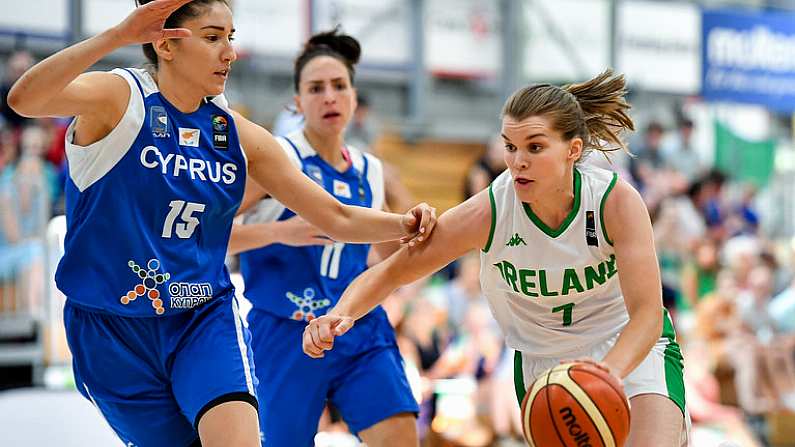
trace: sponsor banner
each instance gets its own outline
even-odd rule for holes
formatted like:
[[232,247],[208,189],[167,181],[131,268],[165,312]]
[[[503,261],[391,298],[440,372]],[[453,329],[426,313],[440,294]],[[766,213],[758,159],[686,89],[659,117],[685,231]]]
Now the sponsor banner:
[[789,112],[795,110],[795,14],[789,13],[760,12],[754,13],[728,10],[704,11],[702,18],[702,94],[706,99],[758,104],[774,110]]

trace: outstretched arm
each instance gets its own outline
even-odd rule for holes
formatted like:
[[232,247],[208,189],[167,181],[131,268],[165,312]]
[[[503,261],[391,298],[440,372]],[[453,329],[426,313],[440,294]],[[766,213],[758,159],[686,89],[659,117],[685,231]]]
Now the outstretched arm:
[[365,315],[398,287],[412,282],[436,271],[471,250],[483,248],[487,242],[491,220],[491,211],[487,191],[483,191],[465,202],[446,212],[440,217],[436,228],[426,243],[411,248],[403,247],[387,259],[364,272],[349,285],[337,305],[325,315],[314,320],[305,328],[303,344],[305,353],[312,357],[318,358],[323,356],[323,351],[331,349],[334,337],[343,334],[350,328],[355,320]]
[[422,241],[432,230],[435,224],[435,210],[424,203],[403,215],[388,213],[373,209],[342,204],[322,188],[316,184],[291,163],[283,150],[269,132],[238,114],[234,114],[241,141],[249,161],[248,171],[250,176],[270,195],[336,240],[350,242],[377,242],[400,239],[411,244]]

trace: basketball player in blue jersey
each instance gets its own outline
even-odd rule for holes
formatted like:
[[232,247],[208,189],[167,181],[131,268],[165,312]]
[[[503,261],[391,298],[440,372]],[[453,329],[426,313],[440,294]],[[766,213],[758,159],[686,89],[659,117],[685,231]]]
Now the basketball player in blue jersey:
[[[337,408],[348,425],[369,447],[418,445],[415,418],[418,407],[409,387],[393,330],[383,309],[379,306],[362,319],[325,359],[317,363],[302,353],[300,342],[306,322],[323,314],[335,304],[348,284],[367,267],[369,245],[331,242],[320,231],[297,218],[294,213],[249,182],[244,202],[260,201],[245,217],[245,225],[234,225],[230,242],[231,253],[246,250],[240,256],[241,271],[245,282],[245,296],[254,304],[248,318],[259,382],[258,395],[265,404],[260,412],[260,426],[263,433],[263,446],[314,446],[315,427],[328,400]],[[312,36],[294,63],[295,105],[305,118],[304,129],[277,139],[290,160],[310,178],[345,204],[376,209],[384,208],[384,180],[381,162],[373,156],[345,144],[343,135],[356,107],[356,92],[353,86],[354,67],[360,56],[360,44],[353,38],[333,31]],[[381,256],[391,254],[399,244],[375,245]]]
[[[670,319],[662,306],[660,274],[648,212],[639,193],[611,172],[580,162],[585,151],[624,148],[619,132],[632,129],[623,76],[608,71],[588,81],[563,87],[544,84],[527,86],[512,94],[502,109],[502,136],[507,169],[486,189],[442,215],[428,243],[412,251],[402,249],[356,278],[333,309],[309,323],[303,338],[304,351],[311,357],[321,357],[344,340],[338,336],[353,328],[353,322],[386,297],[395,288],[429,274],[471,250],[481,250],[481,286],[508,345],[516,350],[515,379],[519,403],[535,379],[562,361],[581,360],[595,364],[621,381],[631,404],[631,421],[627,447],[671,447],[687,445],[687,418],[683,377],[683,360]],[[582,439],[573,437],[565,445],[582,445]],[[561,432],[562,440],[573,432]],[[604,445],[613,445],[606,436]]]
[[[243,196],[247,172],[266,191],[338,241],[372,242],[404,238],[410,245],[432,230],[432,208],[423,205],[402,216],[342,204],[299,171],[269,133],[229,109],[222,94],[236,53],[231,44],[234,28],[227,0],[155,0],[137,8],[119,25],[49,57],[26,72],[9,92],[8,103],[20,114],[31,117],[76,116],[67,133],[68,180],[66,185],[67,227],[64,255],[56,273],[56,282],[67,297],[64,316],[77,386],[81,393],[93,402],[127,446],[260,446],[254,369],[248,330],[241,324],[224,260],[233,218]],[[152,70],[118,69],[108,73],[82,73],[104,56],[119,47],[138,43],[144,44],[144,53],[153,65]]]

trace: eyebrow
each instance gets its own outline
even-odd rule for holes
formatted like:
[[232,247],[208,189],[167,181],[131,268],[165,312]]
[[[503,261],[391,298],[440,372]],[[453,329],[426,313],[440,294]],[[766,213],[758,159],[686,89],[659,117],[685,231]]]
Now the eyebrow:
[[[221,31],[226,31],[225,27],[213,25],[209,25],[201,28],[200,27],[201,30],[208,29],[213,29]],[[230,32],[230,33],[234,33],[236,31],[233,27]]]
[[[535,134],[529,135],[526,139],[526,140],[530,140],[536,137],[545,137],[547,136],[543,133],[537,133]],[[502,138],[508,141],[510,141],[510,137],[509,139],[505,134],[501,134]]]
[[[309,80],[305,82],[312,84],[317,84],[322,83],[325,81],[323,80]],[[331,81],[334,82],[338,81],[342,81],[345,79],[342,77],[338,77],[336,78],[332,78]]]

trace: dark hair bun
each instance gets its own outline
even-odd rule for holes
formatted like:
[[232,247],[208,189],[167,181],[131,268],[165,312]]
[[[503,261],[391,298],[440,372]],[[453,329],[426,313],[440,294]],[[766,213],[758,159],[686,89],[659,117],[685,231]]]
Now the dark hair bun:
[[320,47],[324,46],[329,48],[343,57],[352,65],[356,64],[359,60],[361,53],[361,47],[358,41],[354,38],[345,34],[341,34],[338,27],[333,30],[316,34],[311,37],[306,44],[304,52],[307,53],[316,47]]

